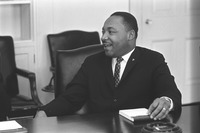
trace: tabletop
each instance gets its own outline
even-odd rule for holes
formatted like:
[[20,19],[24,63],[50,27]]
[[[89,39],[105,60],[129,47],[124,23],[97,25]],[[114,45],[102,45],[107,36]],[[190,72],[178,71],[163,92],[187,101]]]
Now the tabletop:
[[[140,133],[142,128],[148,123],[151,122],[134,123],[121,116],[117,113],[106,113],[105,114],[101,114],[79,115],[73,115],[61,117],[44,117],[32,119],[27,119],[17,120],[23,127],[27,128],[28,132],[31,133],[46,133],[44,132],[51,133],[84,133],[136,133]],[[182,130],[183,133],[199,133],[200,131],[200,105],[194,105],[190,106],[183,106],[182,108],[182,112],[180,117],[175,124],[179,126]]]

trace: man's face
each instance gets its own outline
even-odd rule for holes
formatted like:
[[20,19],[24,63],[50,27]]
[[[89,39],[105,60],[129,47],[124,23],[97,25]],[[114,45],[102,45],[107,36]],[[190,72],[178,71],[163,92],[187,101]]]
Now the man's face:
[[102,29],[102,35],[101,39],[104,46],[105,54],[108,56],[113,57],[117,57],[122,56],[129,52],[131,49],[128,38],[129,38],[129,31],[127,31],[125,25],[123,23],[123,18],[119,16],[111,16],[106,20]]

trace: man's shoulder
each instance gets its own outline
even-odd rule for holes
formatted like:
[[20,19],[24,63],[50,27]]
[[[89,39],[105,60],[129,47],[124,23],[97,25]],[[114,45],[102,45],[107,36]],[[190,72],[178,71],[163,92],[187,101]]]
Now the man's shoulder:
[[139,50],[142,55],[145,56],[150,57],[148,58],[155,57],[163,57],[162,53],[159,52],[148,48],[137,46],[136,49]]

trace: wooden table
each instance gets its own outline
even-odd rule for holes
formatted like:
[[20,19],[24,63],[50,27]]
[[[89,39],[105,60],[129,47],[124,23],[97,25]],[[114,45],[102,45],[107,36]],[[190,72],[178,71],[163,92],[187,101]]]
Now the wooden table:
[[[140,133],[142,128],[148,123],[133,123],[121,116],[116,113],[108,113],[106,114],[102,114],[80,115],[74,115],[62,117],[50,117],[44,118],[28,119],[18,120],[19,123],[23,126],[27,128],[28,132],[29,133],[123,133]],[[191,106],[183,106],[182,109],[182,113],[176,124],[182,129],[183,133],[200,133],[200,105],[193,105]]]

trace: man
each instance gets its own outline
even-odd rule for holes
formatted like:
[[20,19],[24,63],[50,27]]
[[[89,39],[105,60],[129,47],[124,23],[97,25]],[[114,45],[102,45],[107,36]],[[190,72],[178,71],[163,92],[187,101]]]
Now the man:
[[152,119],[156,120],[165,118],[169,112],[175,112],[181,109],[181,95],[175,84],[173,76],[171,75],[167,65],[164,60],[164,58],[160,53],[136,46],[136,41],[138,29],[137,22],[134,16],[129,13],[123,12],[115,12],[106,20],[102,29],[102,40],[104,47],[104,52],[88,57],[72,81],[66,88],[66,92],[42,108],[43,112],[40,111],[37,115],[41,116],[41,113],[47,114],[47,116],[58,116],[70,114],[81,108],[86,101],[89,107],[91,113],[112,112],[116,112],[121,109],[136,108],[144,107],[149,109],[149,113]]

